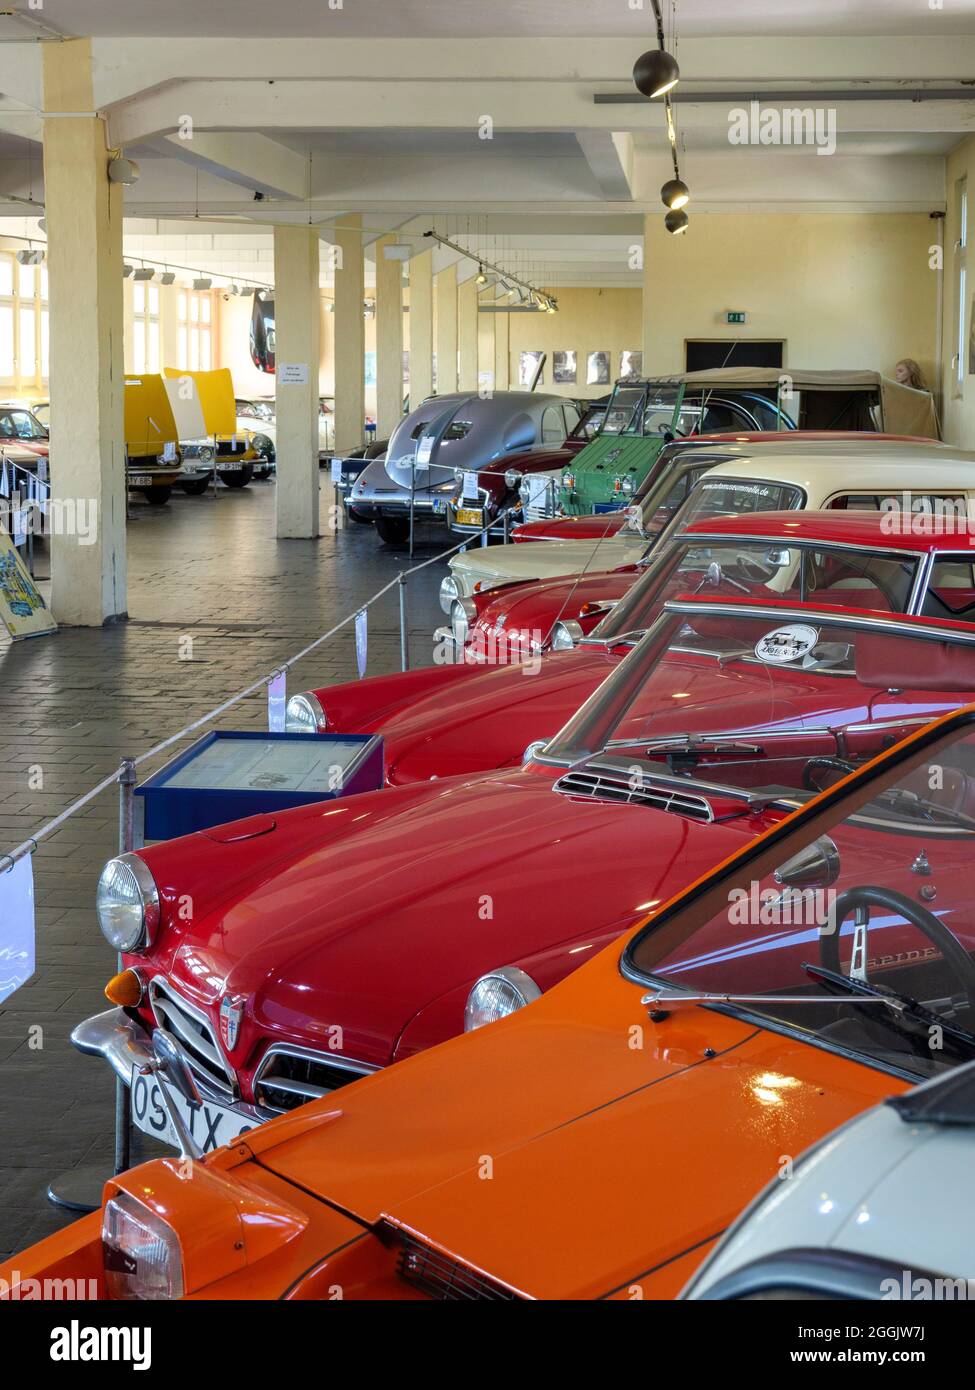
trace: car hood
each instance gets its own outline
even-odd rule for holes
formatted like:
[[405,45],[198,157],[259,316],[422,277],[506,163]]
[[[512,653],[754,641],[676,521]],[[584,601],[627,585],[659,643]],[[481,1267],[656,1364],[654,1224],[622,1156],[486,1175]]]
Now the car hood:
[[543,640],[548,637],[555,620],[576,618],[583,604],[605,601],[616,601],[626,593],[639,578],[640,570],[627,567],[545,582],[529,582],[523,586],[501,591],[495,600],[482,609],[478,621],[496,628],[500,632],[519,631],[523,633],[537,632]]
[[[288,836],[287,815],[264,840],[265,871],[242,877],[221,902],[186,930],[175,929],[155,960],[194,1003],[213,1009],[226,992],[247,998],[249,1019],[258,1030],[321,1035],[323,1049],[335,1024],[344,1030],[342,1053],[379,1066],[389,1062],[402,1028],[428,1003],[475,980],[482,973],[587,933],[619,931],[634,923],[647,899],[669,895],[681,881],[707,870],[756,831],[750,816],[720,825],[703,824],[654,808],[571,797],[554,791],[548,775],[519,771],[508,775],[358,796],[321,814],[321,835],[309,837],[303,817],[301,847],[282,857],[270,837]],[[220,876],[220,859],[233,845],[213,845],[213,873]],[[594,888],[594,866],[604,870]]]
[[450,561],[450,568],[455,575],[469,581],[471,589],[477,580],[487,587],[513,580],[535,579],[550,576],[575,574],[594,569],[605,570],[634,561],[647,550],[648,540],[631,532],[624,535],[614,535],[598,541],[554,541],[543,544],[509,544],[492,547],[479,547],[453,557]]
[[392,1226],[533,1298],[674,1297],[715,1239],[781,1166],[782,1155],[793,1155],[905,1083],[828,1052],[711,1011],[693,1010],[651,1025],[640,1002],[641,987],[620,978],[615,944],[532,1005],[503,1022],[457,1038],[314,1104],[337,1113],[334,1121],[315,1135],[287,1140],[261,1155],[262,1165],[368,1224]]
[[618,533],[625,526],[626,518],[624,511],[617,513],[607,513],[576,517],[558,517],[545,521],[528,523],[514,532],[514,539],[517,544],[538,539],[553,540],[598,540]]

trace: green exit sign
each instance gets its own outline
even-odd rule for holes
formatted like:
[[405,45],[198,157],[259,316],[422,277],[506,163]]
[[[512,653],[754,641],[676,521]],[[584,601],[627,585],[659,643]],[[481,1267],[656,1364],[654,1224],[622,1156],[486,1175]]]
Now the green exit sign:
[[728,324],[743,324],[747,323],[747,313],[744,311],[727,311],[726,320]]

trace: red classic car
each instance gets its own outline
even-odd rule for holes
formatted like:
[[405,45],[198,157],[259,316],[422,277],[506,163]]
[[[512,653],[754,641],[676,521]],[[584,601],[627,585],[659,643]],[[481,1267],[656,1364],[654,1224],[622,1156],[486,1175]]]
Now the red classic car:
[[31,472],[40,472],[45,476],[48,465],[50,447],[48,430],[36,417],[32,411],[21,405],[11,403],[0,407],[0,456]]
[[126,1082],[135,1074],[131,1113],[148,1133],[174,1137],[159,1095],[145,1074],[153,1029],[164,1027],[196,1077],[203,1103],[183,1116],[204,1147],[218,1145],[269,1116],[520,1007],[565,976],[678,888],[772,825],[810,795],[915,726],[975,695],[975,629],[956,624],[790,603],[736,603],[699,597],[672,601],[619,665],[559,733],[518,770],[466,779],[430,780],[222,826],[110,860],[99,883],[98,911],[103,933],[123,955],[125,970],[108,987],[117,1008],[79,1024],[72,1039],[81,1050],[103,1055]]
[[[774,451],[792,452],[803,443],[837,445],[853,442],[858,446],[871,441],[915,444],[927,449],[940,447],[937,442],[921,437],[873,432],[797,430],[785,434],[781,431],[766,431],[709,433],[678,439],[664,448],[632,500],[632,505],[639,505],[675,458],[703,451],[724,460],[754,452],[754,446],[768,445]],[[517,543],[554,540],[588,540],[616,534],[625,523],[629,508],[622,507],[615,511],[579,516],[556,516],[511,526],[510,539]]]
[[[375,1075],[200,1160],[157,1160],[108,1181],[101,1210],[11,1258],[0,1277],[14,1299],[68,1277],[90,1281],[98,1297],[117,1299],[649,1299],[674,1297],[750,1200],[792,1159],[844,1122],[924,1078],[945,1077],[975,1054],[973,938],[968,873],[975,821],[957,802],[971,802],[974,711],[967,709],[922,732],[782,821],[670,902],[652,904],[636,930],[509,1020],[431,1050],[406,1066]],[[827,1220],[836,1236],[871,1216],[857,1205],[834,1211],[831,1192]],[[170,1083],[190,1087],[162,1054]]]
[[[973,555],[950,530],[949,520],[933,517],[911,530],[885,525],[883,514],[864,512],[808,512],[713,518],[674,538],[642,571],[586,576],[573,590],[575,603],[611,604],[610,611],[586,619],[601,624],[573,650],[559,650],[508,664],[458,662],[319,689],[291,697],[286,719],[290,731],[380,733],[384,739],[387,781],[396,783],[517,766],[530,743],[549,737],[596,688],[625,653],[627,637],[648,627],[666,599],[690,588],[739,598],[798,593],[822,603],[855,603],[885,610],[968,619],[973,597]],[[525,588],[546,607],[572,580]]]

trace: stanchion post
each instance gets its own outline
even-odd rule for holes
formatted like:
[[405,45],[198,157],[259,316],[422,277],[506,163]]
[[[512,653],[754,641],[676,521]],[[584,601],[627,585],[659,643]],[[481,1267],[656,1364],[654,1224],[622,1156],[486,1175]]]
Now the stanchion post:
[[[69,1170],[53,1180],[48,1186],[47,1195],[51,1203],[77,1212],[90,1212],[99,1209],[106,1173],[92,1165]],[[134,760],[125,757],[121,762],[117,778],[119,789],[119,853],[129,853],[135,845],[135,797],[136,770]],[[117,1175],[130,1167],[130,1135],[129,1090],[121,1080],[116,1077],[115,1106],[114,1162],[113,1172]],[[120,954],[117,958],[118,970],[123,968]]]
[[403,672],[409,670],[409,641],[407,603],[407,575],[401,571],[398,577],[399,593],[401,668]]
[[[410,502],[409,531],[409,557],[412,561],[414,557],[414,535],[415,513],[415,477],[416,461],[414,456],[411,460],[411,479]],[[403,670],[408,669],[404,665]]]

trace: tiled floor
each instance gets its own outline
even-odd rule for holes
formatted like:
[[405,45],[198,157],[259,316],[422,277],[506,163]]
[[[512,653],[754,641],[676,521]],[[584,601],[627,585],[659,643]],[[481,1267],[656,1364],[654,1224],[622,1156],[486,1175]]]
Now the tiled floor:
[[[189,723],[296,652],[386,584],[409,561],[379,543],[372,527],[351,526],[313,541],[275,542],[273,482],[237,492],[221,489],[216,499],[177,496],[163,509],[135,506],[129,528],[129,623],[101,630],[72,629],[0,649],[0,853],[18,843],[118,766],[121,756],[136,755]],[[37,905],[37,970],[31,982],[0,1007],[0,1254],[17,1251],[71,1219],[47,1203],[45,1189],[50,1178],[71,1167],[94,1163],[110,1171],[114,1086],[105,1066],[76,1052],[66,1038],[74,1023],[103,1007],[101,990],[115,963],[94,920],[93,895],[102,864],[117,848],[117,794],[112,788],[40,845],[33,862]],[[438,561],[410,581],[411,661],[420,666],[432,660],[432,629],[442,619],[436,597],[444,568]],[[345,630],[289,674],[289,691],[356,678],[352,631]],[[369,610],[368,674],[399,669],[398,606],[395,590]],[[248,700],[218,721],[224,727],[266,727],[266,697]],[[429,532],[415,560],[426,559],[449,545],[445,533]],[[322,522],[327,527],[333,500],[326,473],[322,475]],[[41,768],[43,788],[29,789],[30,770]]]

